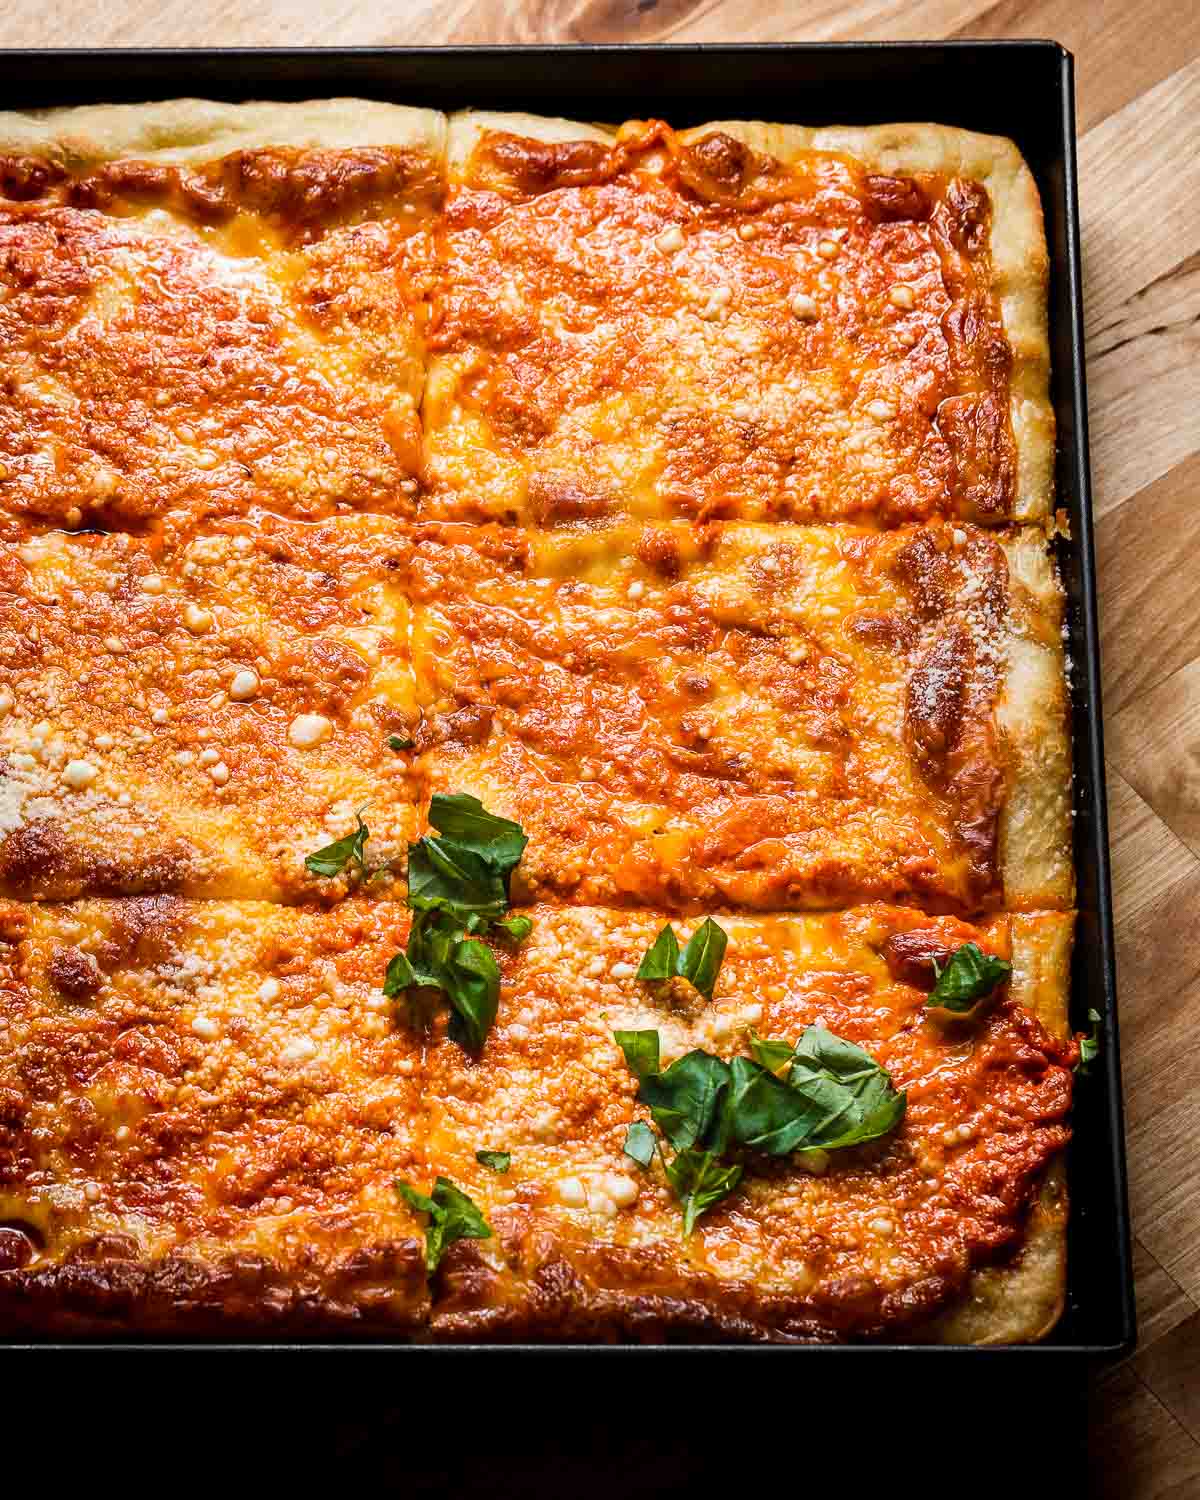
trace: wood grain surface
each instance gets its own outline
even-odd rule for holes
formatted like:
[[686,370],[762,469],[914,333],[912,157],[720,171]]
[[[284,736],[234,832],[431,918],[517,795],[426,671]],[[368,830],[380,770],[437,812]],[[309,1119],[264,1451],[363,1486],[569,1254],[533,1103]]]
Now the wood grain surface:
[[1093,466],[1099,531],[1103,643],[1121,1001],[1141,1344],[1133,1359],[1096,1379],[1092,1395],[1093,1493],[1139,1500],[1200,1495],[1200,793],[1200,247],[1200,4],[1195,0],[799,0],[411,0],[331,0],[319,7],[296,0],[64,0],[0,0],[0,42],[5,46],[262,45],[616,41],[732,41],[1054,37],[1076,53]]

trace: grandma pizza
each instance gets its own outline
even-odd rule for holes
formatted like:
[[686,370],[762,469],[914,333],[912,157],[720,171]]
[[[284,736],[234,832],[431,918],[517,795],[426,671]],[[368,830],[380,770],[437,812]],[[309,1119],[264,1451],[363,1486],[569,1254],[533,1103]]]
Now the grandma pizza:
[[608,127],[337,100],[293,105],[167,104],[0,116],[0,1322],[12,1333],[365,1334],[410,1338],[1013,1342],[1042,1336],[1062,1306],[1072,1072],[1081,1054],[1066,1019],[1073,889],[1062,593],[1046,539],[1053,507],[1044,248],[1036,187],[1011,143],[930,125],[818,130],[731,121],[678,132],[655,120]]

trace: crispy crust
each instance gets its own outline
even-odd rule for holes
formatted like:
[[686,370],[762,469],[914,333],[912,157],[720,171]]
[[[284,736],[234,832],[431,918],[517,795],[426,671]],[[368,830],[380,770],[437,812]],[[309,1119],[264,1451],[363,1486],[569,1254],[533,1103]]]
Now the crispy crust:
[[1005,687],[996,711],[1009,772],[999,830],[1000,856],[1006,906],[1011,910],[1051,907],[1070,908],[1074,901],[1074,875],[1071,844],[1071,797],[1072,769],[1063,631],[1063,593],[1048,545],[1039,533],[1029,528],[1013,535],[1003,545],[1009,564],[1010,604]]
[[351,98],[290,103],[256,102],[233,104],[196,99],[182,99],[135,105],[101,105],[33,112],[0,112],[0,152],[35,156],[75,173],[111,160],[131,157],[164,164],[210,161],[240,150],[285,147],[334,150],[377,146],[416,150],[440,162],[445,150],[446,117],[439,112]]
[[685,131],[684,140],[694,141],[718,130],[784,162],[811,150],[845,153],[877,170],[890,173],[934,172],[978,181],[988,190],[993,210],[991,233],[992,284],[1012,353],[1010,414],[1018,452],[1018,482],[1012,519],[1048,523],[1052,511],[1055,426],[1049,390],[1050,359],[1046,292],[1049,266],[1041,205],[1035,180],[1012,140],[930,123],[906,123],[869,127],[809,127],[723,120]]

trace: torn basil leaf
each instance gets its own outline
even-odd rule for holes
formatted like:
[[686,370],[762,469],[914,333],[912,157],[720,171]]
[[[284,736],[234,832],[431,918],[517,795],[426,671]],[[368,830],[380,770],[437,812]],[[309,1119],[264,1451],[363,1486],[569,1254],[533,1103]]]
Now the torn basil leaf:
[[648,1168],[652,1162],[656,1146],[654,1133],[648,1124],[643,1121],[634,1121],[628,1128],[623,1148],[623,1152],[644,1169]]
[[713,919],[707,918],[696,930],[678,958],[678,973],[693,984],[696,989],[708,999],[712,999],[716,980],[727,946],[727,934]]
[[723,1060],[696,1048],[664,1070],[640,1076],[637,1098],[648,1106],[653,1119],[675,1150],[685,1150],[698,1144],[720,1150],[724,1144],[723,1096],[730,1084],[730,1068]]
[[660,1056],[659,1033],[655,1030],[615,1031],[613,1035],[624,1056],[629,1069],[638,1077],[658,1072]]
[[430,802],[429,821],[445,838],[460,847],[471,851],[505,878],[520,861],[528,840],[519,824],[486,811],[478,799],[466,793],[449,794],[435,793]]
[[749,1043],[753,1057],[764,1069],[777,1076],[783,1076],[789,1071],[794,1057],[794,1045],[786,1041],[765,1039],[758,1036],[757,1032],[751,1029],[749,1036]]
[[340,875],[349,865],[357,864],[361,875],[366,878],[365,848],[369,835],[369,830],[362,818],[363,808],[356,815],[357,827],[355,831],[307,856],[304,862],[306,869],[313,875],[330,878]]
[[384,995],[389,998],[394,998],[404,990],[416,984],[416,975],[405,952],[398,952],[390,960],[386,969],[383,990]]
[[511,943],[522,943],[533,927],[526,915],[508,917],[508,879],[528,842],[519,825],[487,813],[477,798],[464,794],[434,794],[429,816],[439,835],[426,836],[409,846],[407,903],[415,913],[405,953],[390,960],[383,989],[390,998],[413,986],[443,990],[452,1008],[451,1035],[471,1050],[480,1050],[496,1018],[501,974],[493,952],[481,939],[493,931]]
[[673,926],[667,922],[643,957],[635,977],[640,980],[661,981],[677,977],[685,978],[708,999],[712,999],[715,983],[727,946],[727,933],[709,917],[698,928],[681,952]]
[[942,969],[934,961],[935,985],[926,1002],[928,1006],[944,1009],[953,1013],[963,1013],[972,1009],[979,1000],[992,994],[999,984],[1006,981],[1012,972],[1012,965],[1007,961],[985,953],[973,942],[967,942],[959,947]]
[[741,1181],[744,1170],[742,1164],[730,1164],[720,1161],[713,1152],[687,1148],[677,1153],[671,1162],[665,1164],[665,1172],[673,1191],[683,1207],[683,1238],[690,1236],[699,1217],[735,1190]]
[[425,1260],[428,1272],[435,1271],[445,1251],[453,1243],[464,1238],[483,1239],[492,1237],[492,1230],[480,1211],[470,1198],[446,1178],[437,1176],[431,1195],[423,1194],[404,1181],[395,1180],[394,1188],[399,1198],[415,1211],[428,1216],[425,1234]]
[[[752,1057],[735,1057],[730,1063],[697,1048],[661,1071],[658,1031],[617,1032],[613,1033],[638,1081],[637,1099],[649,1107],[652,1119],[676,1154],[662,1159],[668,1180],[684,1208],[685,1235],[704,1211],[736,1188],[743,1174],[742,1149],[776,1157],[807,1150],[833,1150],[869,1142],[891,1131],[905,1115],[906,1095],[894,1087],[889,1073],[863,1049],[821,1027],[811,1026],[795,1045],[751,1034]],[[627,1132],[625,1152],[642,1165],[649,1165],[657,1142],[645,1122],[635,1122]]]
[[667,922],[643,957],[635,976],[638,980],[659,981],[675,977],[679,971],[678,966],[680,952],[676,935],[671,924]]
[[389,735],[386,742],[389,748],[395,752],[399,752],[412,749],[415,742],[410,738],[396,734]]
[[451,1021],[451,1035],[470,1050],[477,1051],[481,1049],[495,1020],[498,1009],[500,988],[500,970],[491,949],[479,939],[468,939],[454,944],[445,972],[446,979],[443,985],[454,1011]]
[[408,869],[408,905],[418,911],[441,909],[457,915],[464,921],[472,915],[492,921],[504,916],[508,906],[508,897],[503,879],[496,869],[473,850],[446,840],[426,836],[409,846]]
[[511,1152],[482,1149],[475,1152],[476,1161],[490,1170],[499,1174],[503,1174],[509,1171],[511,1163]]
[[822,1027],[808,1026],[796,1045],[794,1061],[788,1080],[790,1087],[816,1103],[827,1114],[804,1147],[830,1150],[865,1143],[891,1131],[903,1118],[906,1108],[906,1093],[895,1089],[890,1074],[865,1050]]
[[1075,1071],[1082,1076],[1087,1076],[1091,1065],[1098,1057],[1100,1050],[1100,1030],[1101,1018],[1100,1013],[1093,1008],[1088,1008],[1087,1017],[1091,1025],[1091,1033],[1079,1036],[1079,1060]]

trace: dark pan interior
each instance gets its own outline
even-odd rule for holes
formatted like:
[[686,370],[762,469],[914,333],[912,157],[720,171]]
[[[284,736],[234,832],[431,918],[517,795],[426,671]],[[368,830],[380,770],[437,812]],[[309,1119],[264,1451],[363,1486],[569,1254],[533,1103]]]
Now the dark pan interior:
[[[1102,1060],[1078,1087],[1070,1171],[1069,1283],[1066,1310],[1055,1332],[1035,1349],[995,1351],[1004,1359],[1051,1352],[1116,1356],[1131,1348],[1135,1328],[1123,1142],[1087,431],[1077,210],[1072,57],[1053,41],[748,46],[148,51],[0,51],[0,96],[6,109],[198,96],[230,100],[358,95],[449,110],[472,106],[613,121],[655,113],[679,127],[722,118],[752,118],[812,124],[930,120],[1013,137],[1024,154],[1041,188],[1051,263],[1050,310],[1054,402],[1058,426],[1058,503],[1070,517],[1071,539],[1060,544],[1060,564],[1069,599],[1075,771],[1075,845],[1080,911],[1073,974],[1073,1022],[1082,1030],[1091,1005],[1104,1015]],[[863,1354],[865,1348],[809,1352]],[[457,1351],[425,1349],[443,1359]]]

